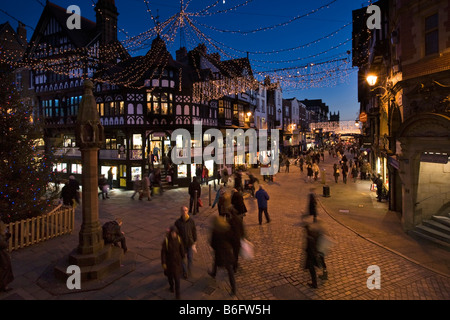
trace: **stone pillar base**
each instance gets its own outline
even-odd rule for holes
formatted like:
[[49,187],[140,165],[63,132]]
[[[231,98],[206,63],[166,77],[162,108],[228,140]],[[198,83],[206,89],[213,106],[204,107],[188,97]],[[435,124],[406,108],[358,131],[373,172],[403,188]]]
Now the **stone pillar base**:
[[109,245],[105,245],[99,252],[91,254],[80,254],[78,250],[76,249],[70,254],[68,259],[57,264],[54,269],[54,273],[56,278],[62,281],[67,281],[67,278],[72,275],[67,273],[67,267],[70,265],[77,265],[81,270],[81,281],[98,280],[103,278],[120,268],[123,257],[123,251],[121,248]]

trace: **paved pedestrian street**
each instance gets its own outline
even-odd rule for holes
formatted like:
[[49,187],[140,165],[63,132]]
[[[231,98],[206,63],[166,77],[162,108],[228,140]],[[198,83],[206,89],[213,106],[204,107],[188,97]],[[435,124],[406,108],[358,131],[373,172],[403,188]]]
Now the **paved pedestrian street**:
[[[217,214],[217,209],[209,206],[209,187],[203,184],[202,195],[204,205],[194,217],[198,233],[197,251],[194,255],[194,264],[191,277],[181,280],[181,299],[193,300],[450,300],[450,253],[431,244],[411,238],[400,230],[397,214],[387,211],[387,203],[376,201],[374,193],[370,191],[370,181],[349,181],[344,185],[342,179],[336,184],[330,175],[332,164],[338,160],[327,157],[319,165],[326,173],[326,185],[330,185],[330,197],[322,197],[323,181],[306,182],[306,171],[302,174],[297,166],[291,165],[289,173],[279,172],[273,182],[267,183],[259,176],[261,183],[271,196],[267,206],[272,222],[258,224],[256,200],[246,193],[245,200],[248,211],[244,221],[248,238],[254,245],[255,257],[251,260],[240,260],[240,266],[236,274],[237,296],[231,296],[227,273],[221,268],[214,280],[206,273],[212,264],[212,251],[209,244],[211,218]],[[0,300],[173,300],[175,295],[168,290],[168,283],[162,271],[160,260],[160,250],[165,231],[180,216],[180,207],[189,203],[187,188],[166,190],[162,195],[155,195],[151,201],[131,200],[132,191],[115,189],[110,194],[112,198],[99,201],[101,223],[120,217],[124,222],[122,229],[125,233],[129,250],[126,254],[121,275],[113,281],[104,280],[101,285],[91,286],[83,284],[80,290],[55,290],[56,284],[51,279],[52,266],[65,257],[78,246],[78,232],[81,222],[81,207],[77,207],[75,231],[70,235],[63,236],[12,252],[12,261],[15,279],[11,285],[13,291],[0,294]],[[312,289],[307,284],[310,280],[309,272],[303,269],[305,234],[302,224],[302,215],[308,212],[307,196],[312,187],[316,193],[318,201],[318,220],[326,229],[334,243],[326,259],[329,280],[318,279],[318,289]],[[379,271],[379,288],[374,288],[376,272],[367,269]],[[212,202],[216,193],[211,189]],[[311,221],[311,217],[307,216],[304,221]],[[255,174],[259,169],[251,169]]]

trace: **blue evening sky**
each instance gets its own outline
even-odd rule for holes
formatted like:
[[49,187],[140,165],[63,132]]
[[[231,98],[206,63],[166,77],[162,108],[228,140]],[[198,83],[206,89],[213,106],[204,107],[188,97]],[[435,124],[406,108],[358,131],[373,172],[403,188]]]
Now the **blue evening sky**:
[[[219,52],[223,60],[249,56],[253,71],[259,80],[268,75],[281,81],[284,98],[313,99],[322,99],[329,107],[331,112],[340,112],[341,120],[355,120],[359,111],[357,99],[357,69],[351,67],[351,51],[352,11],[370,4],[367,0],[219,0],[182,0],[185,16],[182,30],[175,20],[161,31],[167,42],[167,47],[175,58],[175,51],[182,45],[192,50],[200,41],[206,44],[209,52]],[[132,55],[145,54],[151,41],[155,36],[155,25],[157,21],[162,25],[180,11],[181,4],[180,0],[115,0],[119,14],[118,21],[119,37],[131,51]],[[0,24],[8,20],[14,29],[18,24],[11,16],[34,28],[42,12],[46,0],[18,0],[6,2],[2,1],[0,13]],[[70,5],[79,5],[82,16],[95,21],[94,4],[97,0],[53,0],[52,2],[66,9]],[[28,27],[28,40],[34,31]]]

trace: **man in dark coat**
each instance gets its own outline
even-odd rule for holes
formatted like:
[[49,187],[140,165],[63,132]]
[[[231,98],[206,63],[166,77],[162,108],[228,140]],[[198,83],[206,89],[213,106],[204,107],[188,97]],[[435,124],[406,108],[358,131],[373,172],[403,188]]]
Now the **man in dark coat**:
[[183,265],[183,275],[186,280],[191,272],[193,258],[193,254],[195,250],[195,246],[197,239],[197,232],[195,223],[193,219],[189,215],[187,207],[183,206],[181,209],[181,214],[180,218],[175,221],[175,225],[177,228],[184,247],[185,253],[187,260],[187,266],[183,259],[182,267]]
[[73,206],[75,200],[78,204],[80,202],[78,201],[77,200],[77,190],[74,188],[75,187],[68,182],[67,182],[61,191],[61,195],[60,195],[63,200],[63,204],[67,206]]
[[8,248],[8,241],[11,236],[10,232],[5,232],[4,224],[0,220],[0,292],[7,292],[13,289],[7,286],[14,280],[14,277],[12,269],[11,260],[10,256],[7,250]]
[[269,200],[269,196],[267,192],[263,189],[261,185],[260,185],[259,189],[255,194],[255,198],[257,199],[258,207],[258,219],[260,226],[262,223],[262,213],[264,212],[267,223],[269,223],[271,220],[268,213],[268,206],[267,201]]
[[232,245],[233,241],[233,237],[230,225],[224,217],[220,216],[215,216],[213,219],[213,226],[210,244],[214,251],[214,261],[212,271],[208,271],[208,273],[211,277],[215,278],[217,271],[217,267],[223,267],[227,270],[232,291],[231,292],[232,296],[236,294],[236,286],[233,268],[234,259],[233,252],[233,247]]
[[[201,186],[197,179],[197,177],[193,177],[192,182],[189,184],[188,191],[190,198],[189,213],[193,213],[194,215],[199,212],[199,208],[198,201],[201,195]],[[197,191],[197,203],[194,204],[195,195],[195,191]]]
[[178,230],[176,226],[172,226],[167,233],[165,238],[162,244],[161,253],[161,262],[165,275],[167,276],[170,287],[170,291],[175,292],[176,300],[180,299],[180,280],[182,272],[182,263],[185,255],[184,248],[182,241],[178,233]]

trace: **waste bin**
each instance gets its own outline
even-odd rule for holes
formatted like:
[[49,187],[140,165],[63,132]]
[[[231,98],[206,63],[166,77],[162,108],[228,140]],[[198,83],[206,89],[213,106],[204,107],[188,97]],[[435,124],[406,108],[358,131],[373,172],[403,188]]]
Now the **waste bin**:
[[323,196],[326,197],[330,197],[330,189],[328,185],[324,185],[326,186],[323,186]]

